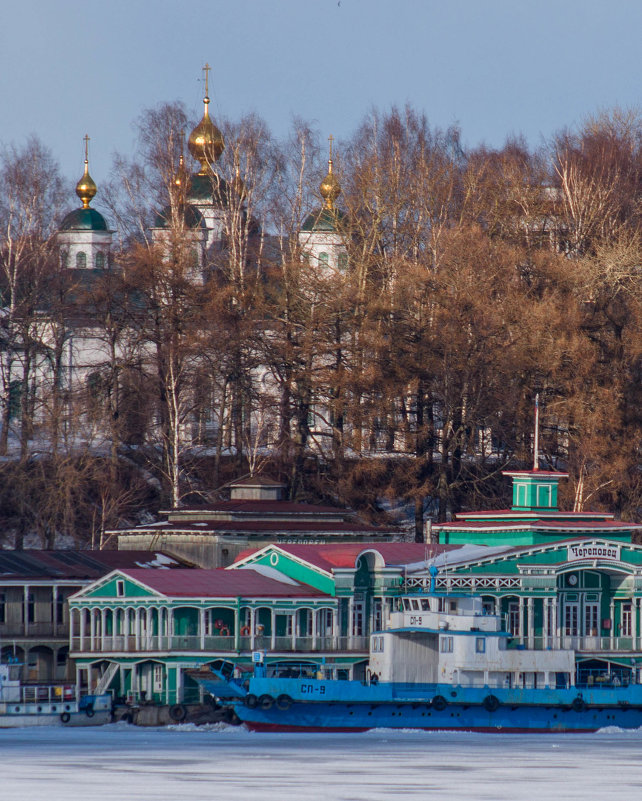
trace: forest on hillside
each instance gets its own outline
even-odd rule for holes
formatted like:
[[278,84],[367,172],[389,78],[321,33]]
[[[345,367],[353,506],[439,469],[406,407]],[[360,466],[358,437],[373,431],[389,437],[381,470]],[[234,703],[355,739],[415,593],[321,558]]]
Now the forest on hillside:
[[[146,110],[138,120],[138,150],[133,158],[118,157],[96,200],[116,235],[111,257],[104,270],[71,270],[60,258],[57,227],[74,202],[51,152],[35,137],[0,153],[0,540],[19,547],[33,534],[44,548],[62,540],[92,546],[106,543],[105,530],[138,522],[171,505],[212,503],[226,482],[249,473],[267,473],[286,482],[290,497],[347,505],[372,520],[396,519],[400,503],[418,538],[428,516],[442,520],[461,509],[507,506],[509,488],[501,470],[533,463],[533,410],[536,393],[540,399],[540,465],[569,471],[560,502],[567,508],[610,509],[623,519],[642,520],[641,438],[642,434],[642,115],[615,109],[586,120],[578,129],[561,131],[537,151],[515,138],[500,149],[464,148],[458,129],[437,130],[411,108],[369,113],[352,137],[334,146],[334,174],[341,187],[334,217],[348,256],[343,270],[328,271],[307,259],[300,231],[303,220],[322,205],[318,187],[328,169],[326,143],[309,125],[297,120],[287,141],[277,141],[256,116],[219,124],[226,142],[222,155],[211,168],[224,227],[223,246],[207,254],[206,281],[194,281],[194,227],[188,201],[193,168],[183,142],[193,124],[179,103]],[[96,364],[69,366],[68,353],[79,335],[95,342]],[[161,248],[149,234],[161,213],[168,233]]]

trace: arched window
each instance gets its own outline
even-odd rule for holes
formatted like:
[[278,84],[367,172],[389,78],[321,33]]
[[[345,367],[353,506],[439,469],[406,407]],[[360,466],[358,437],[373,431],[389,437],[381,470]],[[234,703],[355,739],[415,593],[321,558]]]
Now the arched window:
[[87,258],[86,253],[81,251],[76,254],[76,268],[81,269],[85,269],[87,265]]
[[329,262],[329,257],[328,253],[324,252],[320,252],[318,257],[320,265],[328,266]]
[[95,265],[96,269],[104,269],[105,265],[105,254],[101,251],[97,251],[95,258]]
[[68,265],[68,252],[65,248],[61,248],[60,253],[60,267],[63,269],[67,267]]
[[348,257],[346,253],[340,253],[338,259],[338,266],[340,270],[346,270],[348,265]]

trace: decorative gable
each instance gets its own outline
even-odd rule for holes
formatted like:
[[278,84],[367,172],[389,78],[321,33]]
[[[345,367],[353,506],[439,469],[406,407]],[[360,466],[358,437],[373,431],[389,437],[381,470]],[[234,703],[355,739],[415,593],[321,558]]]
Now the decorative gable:
[[93,583],[74,595],[73,599],[109,599],[158,597],[159,593],[119,571],[115,571]]
[[296,557],[282,550],[276,545],[270,545],[229,566],[228,570],[252,567],[264,567],[281,574],[293,580],[313,587],[326,594],[335,595],[335,580],[333,574],[302,559]]

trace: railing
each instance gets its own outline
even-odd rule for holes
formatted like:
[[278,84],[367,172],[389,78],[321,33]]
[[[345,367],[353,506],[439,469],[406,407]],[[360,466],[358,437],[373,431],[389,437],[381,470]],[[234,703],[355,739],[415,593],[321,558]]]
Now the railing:
[[616,636],[612,637],[596,636],[574,636],[561,634],[553,636],[543,637],[514,636],[509,643],[508,648],[526,648],[536,650],[547,650],[556,649],[580,651],[596,651],[601,652],[614,651],[623,652],[639,650],[642,646],[642,639]]
[[[72,651],[96,653],[124,652],[131,653],[169,651],[221,652],[236,652],[235,636],[207,636],[188,635],[160,636],[108,635],[102,638],[85,636],[82,640],[77,636],[72,638]],[[335,637],[321,636],[316,637],[308,636],[274,636],[258,635],[253,638],[249,636],[239,636],[238,641],[239,651],[261,650],[281,652],[302,652],[307,653],[330,652],[368,652],[369,638],[364,636],[340,636]]]
[[25,624],[20,622],[9,622],[11,623],[0,624],[0,639],[11,637],[40,637],[53,639],[66,638],[69,633],[69,628],[67,624],[58,624],[55,626],[50,622],[38,622]]
[[[485,590],[497,590],[514,589],[518,590],[522,588],[522,577],[494,576],[476,576],[442,575],[435,578],[435,589],[439,591],[466,591],[475,592]],[[417,589],[430,590],[431,581],[430,577],[412,577],[405,580],[402,591],[406,592]]]
[[0,690],[0,701],[14,703],[54,703],[58,702],[76,700],[76,687],[73,685],[21,685],[17,686],[9,685],[4,685]]

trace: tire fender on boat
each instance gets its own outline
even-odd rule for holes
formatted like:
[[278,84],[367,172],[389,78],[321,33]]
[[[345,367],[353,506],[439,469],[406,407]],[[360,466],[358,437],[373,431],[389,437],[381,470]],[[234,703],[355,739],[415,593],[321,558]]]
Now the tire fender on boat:
[[437,695],[433,697],[431,704],[433,708],[437,711],[441,711],[445,710],[448,704],[446,698],[440,695]]
[[172,720],[179,722],[185,719],[187,712],[186,708],[181,704],[174,704],[169,709],[169,715]]
[[251,709],[255,709],[258,705],[259,701],[258,697],[254,694],[250,693],[245,696],[244,700],[244,704],[247,708]]
[[88,706],[85,710],[85,713],[88,718],[94,717],[95,713],[95,712],[92,706]]
[[577,697],[572,700],[571,706],[572,710],[576,712],[584,712],[588,706],[582,697],[578,695]]
[[60,719],[62,723],[67,723],[70,721],[70,717],[71,717],[69,712],[64,712],[60,715]]
[[259,707],[263,710],[267,710],[271,709],[274,703],[273,697],[268,694],[264,694],[259,697],[258,702]]
[[276,706],[278,710],[285,711],[291,707],[293,700],[288,694],[282,694],[277,697],[276,702]]
[[495,696],[491,694],[485,697],[483,701],[483,705],[485,709],[489,712],[494,712],[499,708],[500,704],[499,699]]

